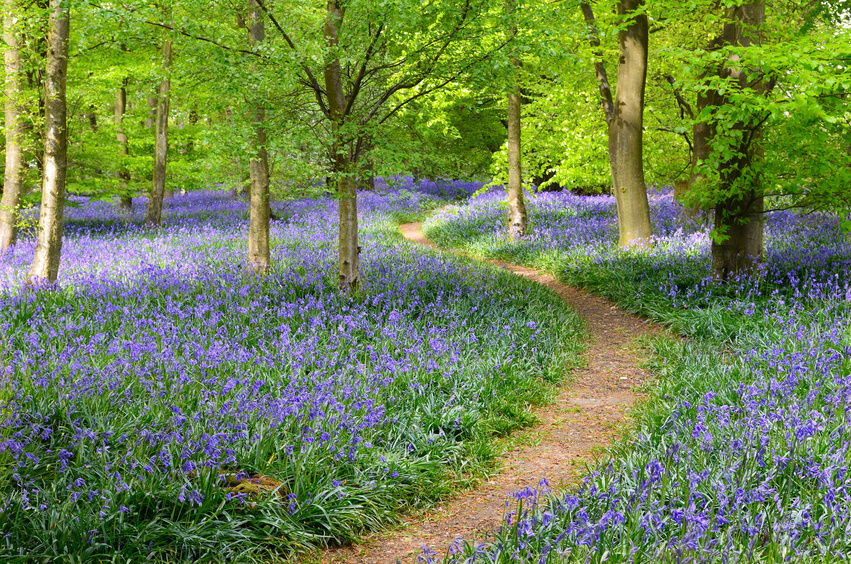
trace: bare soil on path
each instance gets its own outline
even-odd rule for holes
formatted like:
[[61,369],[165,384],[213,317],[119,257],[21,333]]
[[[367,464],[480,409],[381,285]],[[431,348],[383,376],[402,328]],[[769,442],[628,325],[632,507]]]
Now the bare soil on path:
[[[537,487],[544,477],[553,488],[563,488],[577,483],[594,457],[618,438],[627,426],[628,409],[641,394],[636,390],[651,376],[641,367],[647,357],[638,340],[642,337],[664,331],[648,321],[622,311],[611,302],[559,282],[552,275],[540,274],[537,270],[500,261],[487,261],[550,288],[583,318],[590,337],[583,356],[584,365],[571,375],[553,403],[535,409],[539,424],[518,432],[517,447],[501,456],[499,473],[473,489],[461,492],[428,512],[407,517],[399,527],[372,535],[357,545],[326,550],[321,559],[324,564],[388,564],[416,562],[425,545],[442,556],[455,539],[460,537],[470,541],[484,538],[499,527],[510,494],[526,487]],[[420,222],[400,226],[403,236],[410,241],[436,248],[422,233]]]

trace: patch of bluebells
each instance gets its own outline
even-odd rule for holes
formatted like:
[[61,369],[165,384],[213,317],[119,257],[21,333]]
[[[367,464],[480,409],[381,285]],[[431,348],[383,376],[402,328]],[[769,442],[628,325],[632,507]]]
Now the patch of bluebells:
[[758,272],[721,286],[710,279],[710,238],[705,219],[691,217],[672,200],[668,191],[650,192],[656,245],[650,250],[625,252],[615,249],[616,226],[611,197],[584,198],[562,193],[540,195],[527,201],[534,230],[525,240],[513,244],[502,238],[502,194],[487,194],[464,206],[446,209],[429,222],[429,235],[450,245],[463,240],[479,252],[556,268],[567,280],[591,287],[630,308],[670,324],[694,337],[689,343],[659,345],[658,380],[653,407],[639,416],[635,437],[614,449],[608,462],[586,476],[577,489],[553,498],[528,497],[491,544],[471,546],[447,559],[451,562],[787,562],[846,561],[851,549],[851,417],[851,243],[836,218],[826,214],[770,213],[766,218],[766,257]]
[[[576,326],[549,307],[530,309],[524,305],[530,289],[501,272],[443,257],[408,244],[388,244],[388,213],[435,204],[429,196],[415,192],[361,195],[363,289],[354,296],[342,296],[335,288],[336,203],[330,198],[272,205],[284,219],[272,223],[274,272],[264,278],[245,273],[246,204],[222,193],[206,192],[174,197],[167,202],[163,228],[153,233],[140,225],[145,202],[140,198],[129,215],[118,215],[109,203],[82,201],[70,210],[57,291],[30,291],[20,284],[33,253],[33,242],[26,239],[0,259],[0,333],[0,539],[0,554],[115,553],[163,558],[209,558],[208,549],[225,559],[268,543],[291,547],[341,542],[393,519],[400,506],[417,503],[424,490],[438,492],[443,470],[464,463],[466,444],[484,439],[487,422],[531,382],[552,378],[566,360],[554,344]],[[231,489],[232,483],[261,474],[281,482],[274,495],[260,496]]]
[[438,179],[418,179],[408,176],[398,176],[387,178],[376,178],[376,189],[383,191],[408,191],[423,194],[443,200],[463,200],[483,189],[487,182],[483,181],[465,181]]

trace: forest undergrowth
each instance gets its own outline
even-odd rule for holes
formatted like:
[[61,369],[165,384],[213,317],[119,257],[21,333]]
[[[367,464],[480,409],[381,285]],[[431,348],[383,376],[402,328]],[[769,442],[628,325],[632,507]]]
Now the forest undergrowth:
[[133,213],[121,216],[110,203],[76,200],[68,215],[59,286],[33,290],[21,285],[35,245],[28,238],[0,258],[0,359],[3,395],[0,420],[0,559],[14,561],[268,561],[319,546],[350,541],[396,521],[405,510],[429,505],[491,470],[503,435],[532,422],[530,405],[546,401],[577,358],[582,342],[581,322],[553,293],[497,269],[420,248],[402,240],[395,225],[444,203],[427,190],[412,192],[395,188],[361,196],[363,288],[349,296],[336,288],[336,203],[330,198],[276,204],[272,229],[274,269],[266,278],[246,273],[244,254],[247,204],[224,193],[195,193],[169,199],[163,226],[154,232],[141,226],[144,199],[135,200]]
[[848,458],[851,435],[848,424],[851,405],[851,332],[849,328],[851,293],[851,245],[835,216],[775,211],[766,216],[766,259],[757,272],[722,285],[710,277],[709,234],[706,218],[685,213],[667,191],[650,191],[651,212],[656,236],[652,248],[626,251],[616,249],[617,229],[614,200],[609,197],[578,197],[568,193],[542,194],[529,198],[530,234],[518,243],[505,239],[503,194],[482,194],[466,204],[444,208],[425,223],[426,234],[438,244],[483,257],[507,260],[554,272],[563,281],[595,291],[630,311],[650,317],[689,337],[681,343],[659,340],[654,344],[656,381],[636,417],[636,427],[577,488],[551,498],[534,489],[515,493],[516,504],[493,543],[456,547],[447,557],[448,562],[845,562],[851,549],[851,486]]

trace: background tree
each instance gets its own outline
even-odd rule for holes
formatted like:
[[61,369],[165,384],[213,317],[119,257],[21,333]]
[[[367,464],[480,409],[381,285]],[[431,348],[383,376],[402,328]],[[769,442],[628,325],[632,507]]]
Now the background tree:
[[[160,82],[156,99],[154,159],[152,185],[145,220],[147,225],[158,226],[161,221],[162,204],[166,189],[166,175],[168,155],[168,124],[170,105],[170,94],[171,84],[169,74],[173,56],[173,40],[166,31],[162,44],[162,71],[163,75]],[[166,14],[165,21],[169,19]]]
[[[511,239],[519,239],[525,235],[527,227],[527,214],[524,200],[523,189],[522,157],[521,144],[521,94],[518,81],[516,77],[511,82],[507,96],[508,106],[508,138],[507,142],[508,162],[508,234]],[[507,1],[506,6],[506,12],[510,22],[513,18],[518,8],[513,1]],[[521,60],[516,57],[512,57],[512,67],[521,67]],[[517,28],[510,23],[509,34],[514,37],[517,33]]]
[[[254,155],[250,162],[250,210],[248,248],[248,258],[249,266],[253,271],[263,274],[268,272],[270,265],[270,247],[269,240],[270,218],[269,167],[265,126],[265,108],[262,100],[255,102],[254,115]],[[249,2],[249,14],[247,20],[250,44],[254,48],[264,41],[265,37],[264,18],[266,17],[255,0]]]
[[22,15],[22,9],[15,0],[4,0],[3,37],[6,47],[4,56],[5,66],[5,135],[6,139],[3,193],[0,202],[0,252],[7,250],[16,243],[18,224],[18,209],[23,188],[23,178],[24,156],[23,151],[25,130],[23,120],[24,116],[23,101],[23,66],[20,49],[22,31],[18,23]]
[[[602,58],[602,53],[598,52],[595,67],[605,120],[608,126],[609,156],[612,178],[612,189],[616,200],[619,232],[618,246],[630,246],[641,243],[652,237],[643,161],[643,120],[649,37],[649,25],[642,0],[620,0],[617,4],[618,15],[624,20],[618,32],[619,55],[616,91],[613,100],[611,88]],[[593,47],[599,47],[598,31],[592,8],[589,3],[582,3],[581,9],[589,28],[590,40]]]
[[45,78],[45,120],[44,175],[42,186],[42,201],[38,227],[37,242],[34,259],[27,277],[32,282],[40,280],[56,281],[58,272],[64,227],[63,220],[67,158],[66,85],[68,62],[68,48],[70,36],[70,14],[67,4],[62,0],[51,0],[50,9],[47,60]]

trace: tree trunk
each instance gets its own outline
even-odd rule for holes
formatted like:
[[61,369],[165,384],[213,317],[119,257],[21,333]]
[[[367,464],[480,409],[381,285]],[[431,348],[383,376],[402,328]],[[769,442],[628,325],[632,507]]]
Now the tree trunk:
[[525,236],[527,225],[527,214],[524,199],[522,183],[521,154],[521,103],[520,96],[515,92],[510,92],[508,97],[508,214],[509,236],[513,241]]
[[375,191],[375,186],[374,163],[367,153],[367,156],[358,160],[367,162],[361,166],[361,174],[358,180],[358,188],[367,191]]
[[[332,165],[339,206],[339,234],[338,283],[341,290],[345,292],[357,290],[360,282],[356,183],[351,176],[353,161],[352,151],[350,145],[341,143],[341,129],[346,103],[340,60],[335,56],[329,60],[324,69],[324,77],[333,137],[333,146]],[[338,45],[338,28],[342,20],[343,13],[337,0],[329,0],[323,32],[326,43],[332,49]]]
[[[46,65],[48,48],[47,39],[50,29],[49,18],[38,18],[39,25],[31,27],[22,38],[22,47],[31,46],[29,50],[25,48],[21,54],[23,59],[28,88],[36,93],[36,108],[27,107],[25,125],[23,126],[27,133],[26,146],[24,150],[23,162],[34,162],[36,170],[33,177],[38,178],[39,185],[25,183],[22,189],[24,194],[36,189],[40,189],[40,184],[44,176],[44,165],[43,158],[45,143],[45,96],[44,90]],[[42,13],[48,13],[48,3],[43,0],[39,0],[34,6]],[[35,55],[31,64],[26,63],[26,56],[28,52]]]
[[155,129],[157,110],[157,96],[153,95],[147,95],[148,113],[146,117],[145,124],[146,129]]
[[[508,212],[508,234],[510,239],[515,240],[522,238],[526,234],[527,224],[527,213],[525,205],[522,182],[521,109],[522,104],[520,88],[515,75],[515,80],[511,90],[508,94],[508,109],[507,122],[508,136],[507,141],[508,163],[508,184],[507,188]],[[514,0],[507,0],[505,8],[509,18],[513,18],[516,7]],[[520,59],[512,58],[512,66],[517,70],[521,65]],[[514,36],[518,33],[516,27],[512,26],[509,31],[510,36]]]
[[[742,131],[742,139],[733,156],[720,164],[721,191],[730,196],[715,205],[715,235],[712,245],[712,266],[713,277],[718,280],[728,280],[753,269],[763,259],[763,196],[756,177],[750,175],[744,179],[752,184],[743,191],[737,185],[751,166],[754,159],[759,157],[760,124],[739,122],[733,125],[733,130]],[[765,0],[758,0],[731,9],[730,22],[724,26],[723,40],[726,45],[750,47],[755,39],[759,41],[759,30],[765,19]],[[764,88],[764,82],[747,76],[747,68],[737,63],[738,57],[732,57],[721,72],[737,83],[741,89],[751,88],[761,92]],[[719,105],[727,102],[724,96],[716,96],[716,101]]]
[[163,44],[162,51],[163,71],[165,75],[160,85],[158,94],[156,114],[155,149],[152,185],[149,202],[146,212],[145,223],[150,226],[159,226],[161,222],[162,204],[165,193],[168,140],[168,124],[170,81],[168,74],[172,61],[172,41],[169,37]]
[[99,130],[97,116],[94,105],[89,106],[89,111],[86,115],[89,123],[90,130],[94,133],[97,133]]
[[38,236],[34,259],[28,274],[30,283],[45,279],[51,282],[56,281],[59,266],[63,231],[63,214],[67,157],[66,87],[70,19],[65,0],[51,0],[50,7],[48,47],[45,82],[45,120],[44,171],[42,186],[42,201],[38,231]]
[[[601,61],[603,55],[601,50],[596,53],[595,70],[601,95],[605,119],[608,126],[609,154],[619,227],[618,246],[623,247],[646,244],[652,236],[652,232],[643,166],[643,116],[649,36],[647,15],[643,13],[644,0],[619,0],[618,12],[621,17],[628,20],[628,25],[620,30],[618,35],[620,55],[618,69],[616,94],[613,101],[606,71]],[[596,24],[590,4],[582,3],[581,8],[591,34],[590,44],[594,47],[600,48]]]
[[[129,140],[123,126],[124,122],[124,116],[126,112],[126,92],[127,78],[124,78],[120,87],[116,92],[115,105],[115,113],[116,137],[121,149],[121,153],[124,158],[129,157]],[[119,181],[120,196],[119,211],[129,212],[132,208],[132,196],[128,193],[130,176],[129,172],[125,169],[126,165],[123,161],[117,174]]]
[[715,230],[725,234],[725,238],[720,242],[714,238],[712,244],[712,259],[713,277],[719,280],[728,280],[739,274],[749,272],[762,259],[763,247],[763,224],[762,220],[763,200],[761,195],[752,194],[750,198],[729,198],[715,207]]
[[3,192],[0,202],[0,254],[15,244],[17,236],[18,208],[23,188],[23,146],[25,134],[23,119],[22,97],[23,93],[23,67],[19,45],[20,30],[16,29],[17,18],[20,8],[15,0],[4,0],[5,13],[3,20],[3,37],[7,47],[5,54],[5,126],[6,130],[5,165]]
[[[254,110],[254,154],[250,161],[250,210],[248,244],[248,259],[249,267],[254,273],[265,274],[269,271],[271,261],[269,237],[270,223],[269,170],[266,133],[265,128],[265,108],[262,101],[257,101]],[[264,16],[256,0],[252,0],[250,4],[249,27],[249,38],[252,48],[265,40]]]
[[647,191],[643,168],[643,116],[649,36],[647,15],[643,13],[644,0],[621,0],[618,4],[618,15],[630,18],[629,24],[618,32],[620,52],[613,119],[609,123],[609,151],[619,227],[619,247],[645,244],[652,236]]

